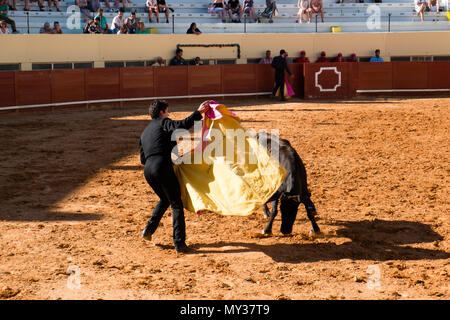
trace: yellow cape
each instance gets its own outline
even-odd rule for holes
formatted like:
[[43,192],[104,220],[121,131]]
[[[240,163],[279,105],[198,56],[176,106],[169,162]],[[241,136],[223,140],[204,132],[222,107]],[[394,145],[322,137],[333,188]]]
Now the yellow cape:
[[[240,144],[226,132],[229,128],[243,134],[244,130],[240,124],[240,119],[229,111],[224,105],[219,105],[215,108],[222,114],[222,118],[213,120],[205,116],[204,127],[211,129],[216,129],[214,137],[205,147],[202,158],[201,148],[197,148],[192,152],[182,156],[180,160],[191,159],[190,163],[175,164],[174,169],[180,184],[183,203],[185,208],[192,212],[209,211],[224,215],[248,216],[259,208],[276,192],[283,182],[286,175],[286,169],[254,138],[246,134],[242,141],[246,142]],[[216,135],[221,135],[223,139],[222,148],[216,148],[215,152],[211,152],[213,142],[221,140]],[[193,164],[196,157],[202,160],[200,164]],[[228,146],[232,152],[225,153]],[[222,155],[216,150],[224,150]],[[230,153],[235,159],[229,159]]]

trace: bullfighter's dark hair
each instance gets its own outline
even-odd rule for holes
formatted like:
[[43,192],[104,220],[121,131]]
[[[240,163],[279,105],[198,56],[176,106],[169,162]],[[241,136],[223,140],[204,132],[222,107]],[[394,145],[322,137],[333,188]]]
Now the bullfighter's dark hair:
[[159,119],[160,111],[164,111],[163,112],[168,108],[168,104],[166,101],[162,100],[155,100],[151,105],[149,109],[149,113],[152,119],[157,119],[158,117]]

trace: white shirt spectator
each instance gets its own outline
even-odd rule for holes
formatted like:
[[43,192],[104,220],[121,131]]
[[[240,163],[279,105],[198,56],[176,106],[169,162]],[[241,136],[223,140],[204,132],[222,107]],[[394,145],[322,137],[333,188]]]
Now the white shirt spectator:
[[116,23],[119,27],[120,29],[124,24],[125,19],[124,19],[123,15],[121,19],[118,15],[114,17],[111,25],[110,29],[113,30],[116,28]]

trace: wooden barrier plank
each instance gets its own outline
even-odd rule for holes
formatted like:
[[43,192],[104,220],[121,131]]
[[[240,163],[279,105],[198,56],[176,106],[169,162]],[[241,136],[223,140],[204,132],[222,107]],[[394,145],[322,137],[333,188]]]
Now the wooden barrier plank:
[[180,96],[188,94],[188,66],[167,66],[165,67],[154,67],[155,72],[157,80],[155,84],[155,96]]
[[120,98],[131,98],[150,97],[154,96],[154,85],[153,81],[154,75],[154,69],[158,67],[128,67],[124,68],[120,68]]
[[12,72],[0,72],[0,107],[13,106],[16,104],[15,91],[15,72],[11,71]]
[[288,73],[286,71],[285,73],[291,86],[295,93],[295,97],[302,98],[303,98],[304,94],[304,75],[303,64],[295,63],[291,63],[293,64],[288,64],[288,66],[293,76],[294,77],[289,77]]
[[120,89],[119,68],[96,68],[92,69],[85,69],[85,85],[86,99],[89,100],[112,99],[116,99],[120,97]]
[[16,72],[15,76],[16,90],[16,105],[48,104],[52,102],[51,83],[50,77],[51,72],[47,70],[45,71],[20,71]]
[[51,71],[52,99],[53,103],[59,102],[63,102],[82,101],[86,100],[85,91],[85,69],[76,69],[74,70],[55,70]]
[[270,92],[273,90],[274,86],[274,68],[272,68],[270,64],[257,64],[255,65],[256,71],[256,87],[257,85],[256,91],[259,92]]
[[214,65],[210,66],[192,66],[188,67],[188,95],[213,94],[218,94],[222,93],[222,89],[221,82],[222,77],[221,73],[222,69],[220,65]]
[[222,65],[223,79],[223,93],[249,93],[257,91],[256,72],[256,64],[243,64],[233,65],[229,65]]
[[427,66],[428,62],[414,62],[400,61],[392,62],[393,66],[393,89],[424,89],[428,88],[428,73]]
[[437,62],[428,63],[428,89],[450,89],[450,61],[435,61]]
[[305,82],[304,89],[305,87],[304,99],[337,99],[348,98],[348,88],[349,84],[348,77],[348,63],[311,63],[309,64],[305,64]]
[[392,82],[393,77],[392,62],[374,62],[370,63],[366,62],[356,63],[358,66],[358,84],[357,89],[362,90],[389,89],[393,89]]

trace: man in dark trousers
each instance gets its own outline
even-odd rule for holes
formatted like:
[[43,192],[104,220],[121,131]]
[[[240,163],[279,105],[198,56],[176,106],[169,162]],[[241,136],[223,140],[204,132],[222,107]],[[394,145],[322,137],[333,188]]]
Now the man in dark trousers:
[[290,76],[292,76],[292,74],[287,64],[287,59],[286,59],[288,55],[286,51],[284,50],[280,50],[280,56],[275,57],[272,62],[271,66],[275,69],[275,85],[274,89],[272,93],[272,98],[273,96],[274,98],[277,91],[279,87],[280,91],[280,100],[282,101],[286,101],[284,94],[285,74],[285,70],[287,71]]
[[142,133],[140,140],[140,159],[142,164],[145,165],[144,174],[148,183],[160,199],[150,219],[142,233],[143,238],[147,240],[151,240],[151,236],[156,230],[162,217],[170,205],[172,209],[173,225],[173,237],[176,253],[188,253],[194,251],[185,244],[186,235],[184,214],[179,183],[174,171],[171,156],[171,152],[176,145],[176,141],[172,141],[172,133],[177,129],[189,129],[194,125],[194,121],[202,119],[202,113],[206,112],[209,107],[208,102],[202,103],[199,108],[188,117],[183,120],[177,121],[169,119],[168,102],[155,100],[149,110],[152,120]]

